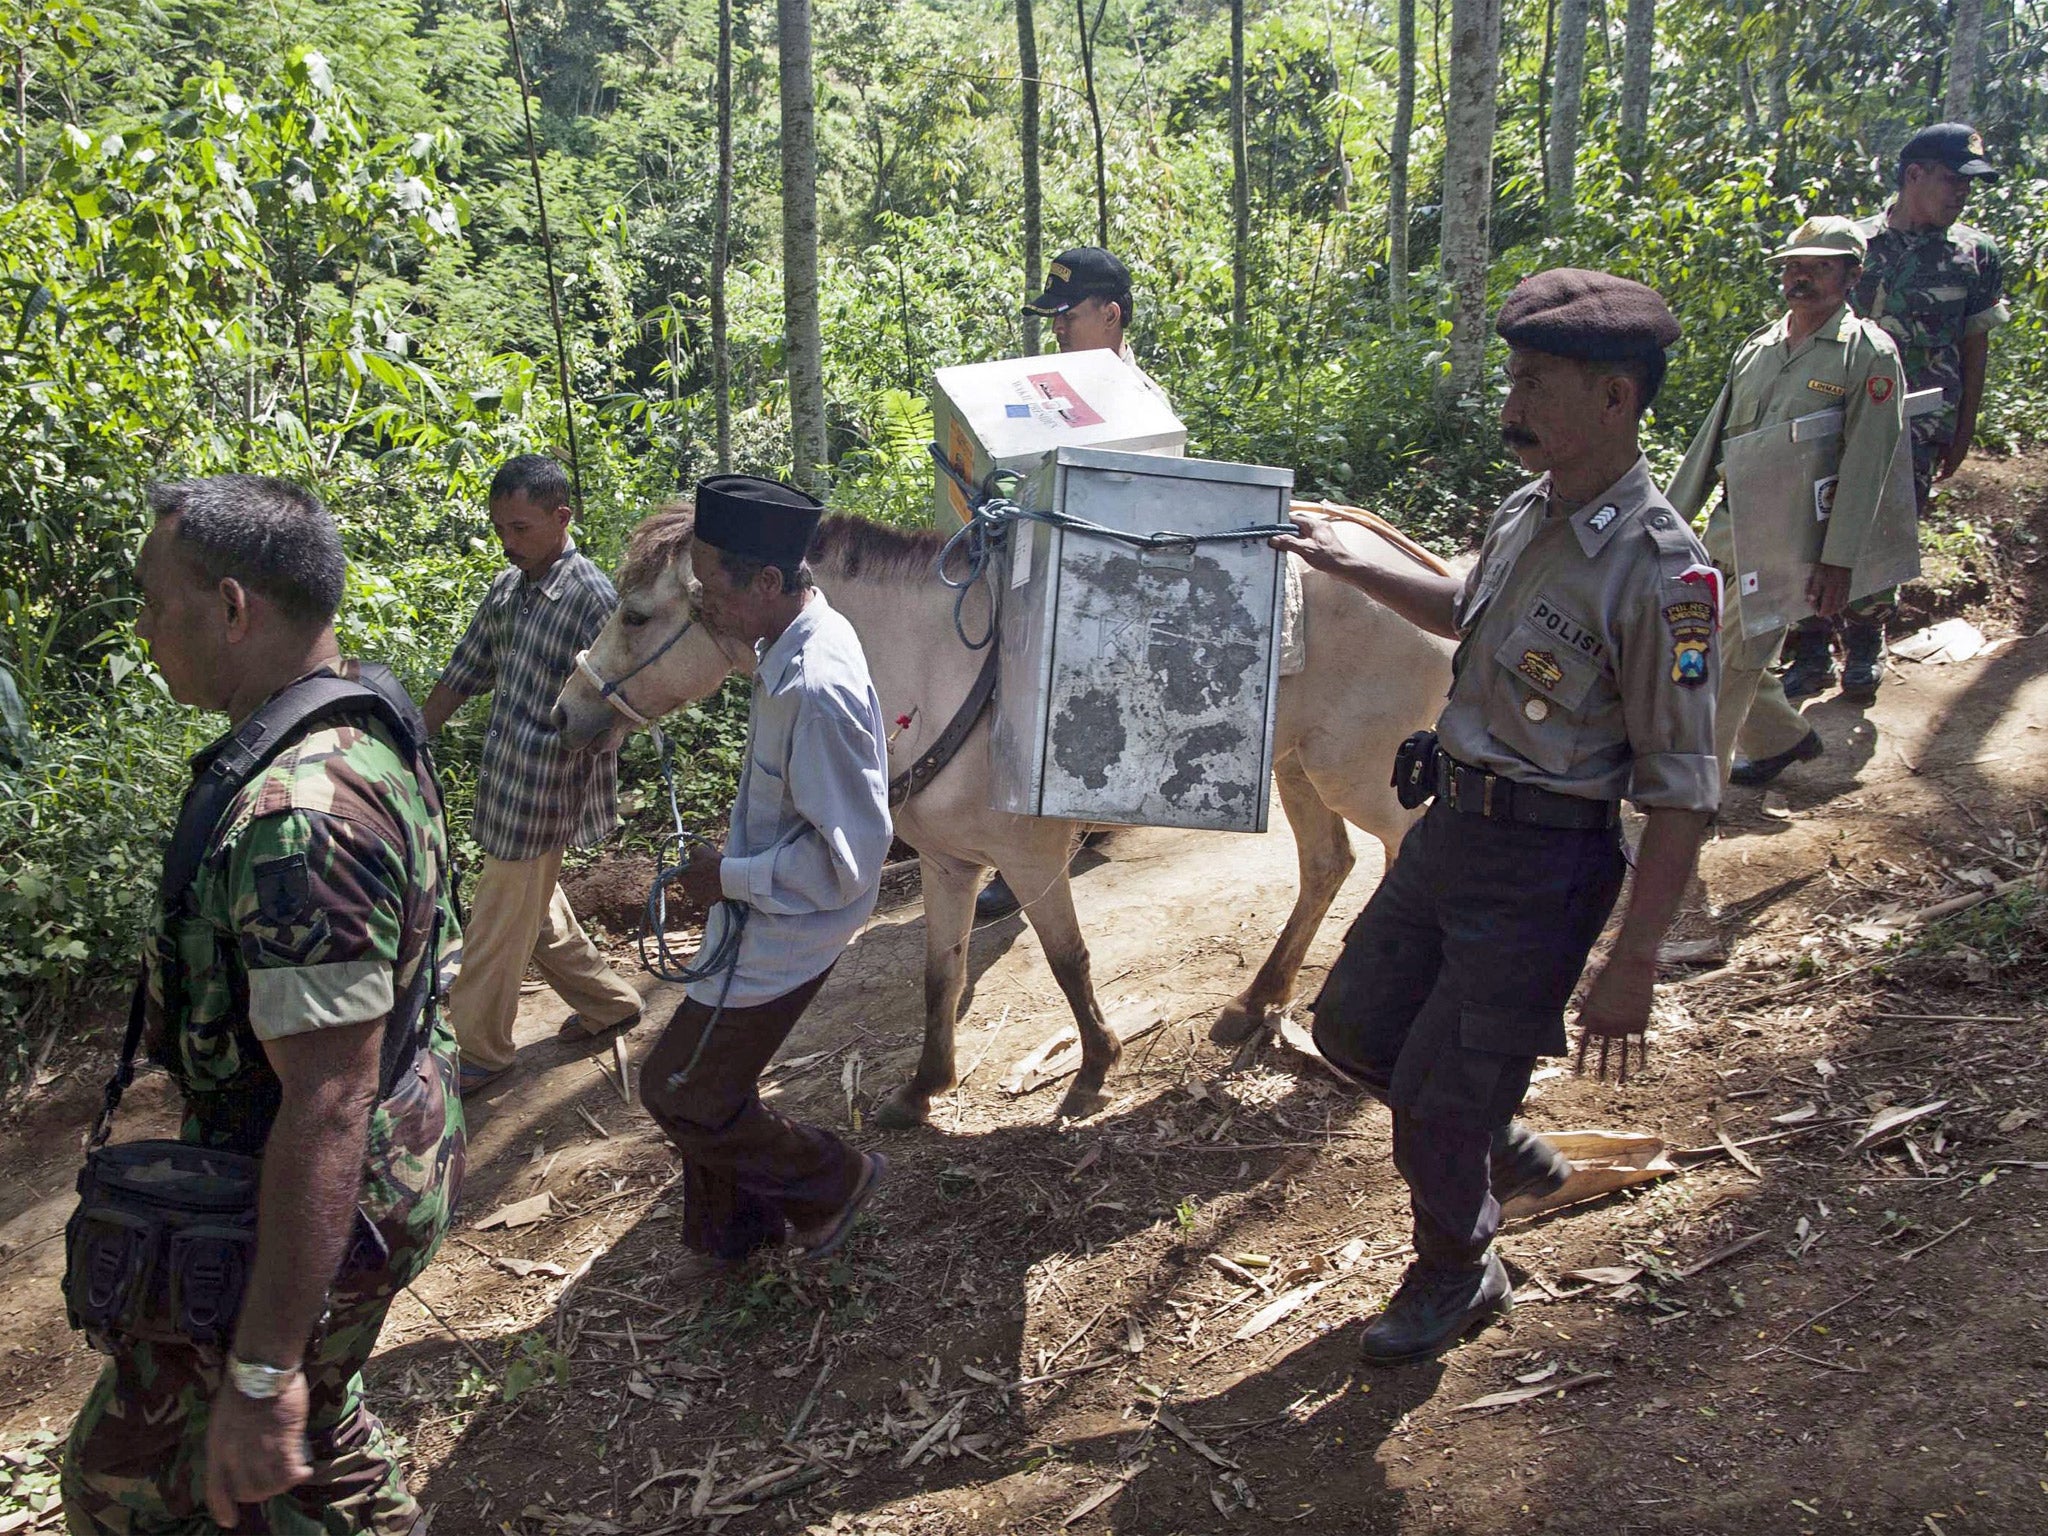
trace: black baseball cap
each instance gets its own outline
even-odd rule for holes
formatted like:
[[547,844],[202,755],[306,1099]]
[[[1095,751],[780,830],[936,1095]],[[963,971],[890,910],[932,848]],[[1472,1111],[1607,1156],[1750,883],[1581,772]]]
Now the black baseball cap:
[[1901,149],[1899,157],[1900,166],[1918,162],[1938,162],[1962,176],[1995,180],[1999,172],[1985,157],[1985,146],[1979,131],[1965,123],[1952,122],[1933,125],[1916,133]]
[[1120,298],[1129,294],[1132,284],[1130,273],[1124,264],[1108,251],[1094,247],[1079,247],[1064,251],[1049,264],[1046,288],[1038,297],[1022,305],[1023,313],[1052,317],[1066,311],[1085,298],[1096,296]]

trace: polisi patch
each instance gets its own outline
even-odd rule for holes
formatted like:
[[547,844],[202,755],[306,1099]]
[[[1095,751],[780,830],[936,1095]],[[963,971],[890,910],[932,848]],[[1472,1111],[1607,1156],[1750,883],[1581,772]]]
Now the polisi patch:
[[1524,651],[1517,665],[1517,671],[1530,682],[1546,691],[1554,690],[1565,674],[1552,653],[1531,648]]
[[1565,648],[1596,660],[1604,655],[1605,645],[1598,637],[1578,621],[1562,611],[1546,597],[1538,594],[1528,613],[1528,620]]

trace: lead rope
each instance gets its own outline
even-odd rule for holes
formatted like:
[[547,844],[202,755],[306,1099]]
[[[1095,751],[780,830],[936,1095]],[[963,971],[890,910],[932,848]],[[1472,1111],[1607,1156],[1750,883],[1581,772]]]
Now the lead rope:
[[674,778],[672,745],[658,725],[649,725],[659,754],[660,769],[671,814],[672,830],[660,843],[657,870],[647,897],[638,953],[644,969],[664,980],[687,984],[722,976],[719,997],[685,1065],[665,1081],[670,1092],[682,1088],[698,1064],[727,1005],[740,954],[741,942],[750,908],[726,897],[717,904],[727,917],[718,943],[707,959],[701,947],[692,961],[670,950],[666,916],[667,888],[685,872],[693,846],[717,847],[709,837],[684,825]]

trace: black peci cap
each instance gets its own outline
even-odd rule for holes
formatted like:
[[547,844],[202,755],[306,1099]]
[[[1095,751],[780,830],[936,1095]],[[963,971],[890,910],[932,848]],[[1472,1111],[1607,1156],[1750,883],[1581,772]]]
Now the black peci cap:
[[1129,293],[1132,285],[1130,273],[1124,263],[1105,249],[1081,246],[1063,252],[1049,264],[1047,284],[1042,294],[1022,305],[1024,313],[1045,316],[1058,315],[1090,296],[1121,297]]
[[695,539],[733,555],[789,569],[803,562],[824,509],[823,504],[799,489],[780,482],[747,475],[721,475],[698,481],[695,497]]
[[1969,124],[1952,122],[1933,125],[1918,132],[1902,147],[1899,157],[1900,168],[1915,162],[1936,162],[1963,176],[1995,180],[1999,172],[1985,157],[1985,146],[1979,132]]
[[1645,285],[1601,271],[1560,267],[1537,273],[1520,282],[1503,304],[1496,320],[1496,332],[1513,347],[1587,361],[1621,361],[1664,352],[1681,334],[1680,325],[1659,293]]

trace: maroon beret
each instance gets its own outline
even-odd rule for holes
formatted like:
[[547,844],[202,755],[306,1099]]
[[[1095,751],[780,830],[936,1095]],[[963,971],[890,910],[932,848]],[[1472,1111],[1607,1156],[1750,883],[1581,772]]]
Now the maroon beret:
[[1513,347],[1587,361],[1619,361],[1666,349],[1681,335],[1681,328],[1662,297],[1648,286],[1601,271],[1559,267],[1534,274],[1520,282],[1504,302],[1497,317],[1496,331]]

